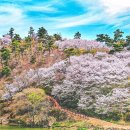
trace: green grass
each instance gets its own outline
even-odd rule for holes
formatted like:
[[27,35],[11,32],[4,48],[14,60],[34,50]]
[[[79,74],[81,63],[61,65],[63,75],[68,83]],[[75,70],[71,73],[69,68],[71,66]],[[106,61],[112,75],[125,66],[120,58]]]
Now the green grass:
[[[94,130],[102,130],[104,129],[98,126],[94,126],[90,124],[86,123],[86,121],[67,121],[63,122],[57,122],[53,124],[54,129],[55,127],[59,128],[57,127],[66,128],[65,130],[73,130],[71,129],[78,130],[89,130],[90,128]],[[75,128],[77,129],[74,129]]]

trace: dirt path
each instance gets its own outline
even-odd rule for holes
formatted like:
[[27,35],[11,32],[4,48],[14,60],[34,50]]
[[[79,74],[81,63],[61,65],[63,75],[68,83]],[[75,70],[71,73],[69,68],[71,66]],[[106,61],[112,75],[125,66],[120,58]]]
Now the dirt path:
[[103,129],[116,130],[130,130],[130,126],[125,126],[116,124],[109,122],[94,118],[85,116],[85,115],[75,113],[69,110],[62,108],[58,103],[53,97],[48,96],[48,99],[52,102],[53,102],[55,108],[65,112],[65,114],[66,112],[68,116],[76,120],[81,121],[79,120],[84,121],[86,121],[86,123],[89,123],[93,125],[94,126],[99,126],[105,128]]

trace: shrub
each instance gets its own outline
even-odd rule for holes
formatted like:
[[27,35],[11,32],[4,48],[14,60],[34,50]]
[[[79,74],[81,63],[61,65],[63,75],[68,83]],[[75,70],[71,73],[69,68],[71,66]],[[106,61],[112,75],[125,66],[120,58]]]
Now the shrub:
[[54,117],[55,119],[56,117],[56,121],[63,121],[68,118],[67,117],[66,113],[65,113],[61,111],[56,109],[52,109],[49,113],[49,115]]
[[7,66],[5,66],[2,70],[2,76],[9,76],[11,73],[11,69]]
[[126,121],[130,122],[130,112],[128,112],[125,117],[125,121]]
[[79,48],[68,48],[64,50],[65,53],[67,57],[73,56],[76,55],[78,56],[84,54],[88,53],[88,51],[82,48],[78,49]]
[[111,50],[110,49],[109,54],[114,54],[115,52],[115,50]]
[[119,52],[123,50],[124,46],[123,44],[113,44],[114,50],[117,52]]
[[31,56],[30,63],[33,64],[36,62],[36,57],[35,56]]
[[4,112],[3,107],[4,109],[4,103],[0,103],[0,116],[4,114]]

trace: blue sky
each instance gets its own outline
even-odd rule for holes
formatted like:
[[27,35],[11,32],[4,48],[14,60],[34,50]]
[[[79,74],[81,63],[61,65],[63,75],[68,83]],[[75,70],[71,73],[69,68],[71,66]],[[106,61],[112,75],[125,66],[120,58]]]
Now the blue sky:
[[112,35],[112,32],[118,28],[122,30],[127,34],[125,35],[130,35],[130,0],[0,0],[0,35],[7,33],[10,27],[14,27],[16,33],[20,33],[23,36],[27,35],[30,26],[34,26],[35,30],[42,26],[46,28],[50,34],[57,33],[61,33],[63,37],[73,38],[74,33],[78,31],[81,32],[83,38],[91,39],[95,39],[96,34],[105,33]]

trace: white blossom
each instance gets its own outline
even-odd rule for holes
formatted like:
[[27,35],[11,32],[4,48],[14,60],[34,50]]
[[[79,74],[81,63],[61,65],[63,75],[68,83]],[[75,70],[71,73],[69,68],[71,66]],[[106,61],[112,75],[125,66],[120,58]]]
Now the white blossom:
[[104,49],[108,49],[108,47],[102,43],[92,40],[88,40],[76,39],[68,39],[70,40],[57,41],[56,40],[55,45],[57,45],[59,49],[60,48],[62,50],[66,49],[67,48],[81,48],[87,50],[98,49],[102,49],[100,48]]
[[[112,112],[114,110],[112,109],[108,109],[114,104],[121,104],[114,107],[118,111],[125,111],[125,109],[119,109],[120,106],[124,106],[121,108],[126,108],[127,102],[128,101],[130,97],[130,92],[129,94],[130,89],[129,85],[130,69],[130,52],[122,52],[113,54],[113,55],[105,53],[98,52],[96,55],[89,54],[78,56],[74,56],[70,57],[70,62],[64,61],[59,62],[55,64],[48,68],[41,68],[33,70],[29,70],[28,72],[25,72],[19,76],[15,78],[14,82],[7,87],[9,91],[3,96],[8,98],[10,93],[9,92],[13,94],[18,91],[25,88],[31,86],[35,82],[36,86],[40,85],[44,85],[46,87],[52,87],[52,95],[56,97],[60,100],[67,102],[70,102],[70,99],[67,99],[71,96],[71,100],[77,100],[77,107],[80,109],[90,109],[95,108],[95,111],[104,114],[108,112]],[[121,101],[123,104],[120,103]]]

